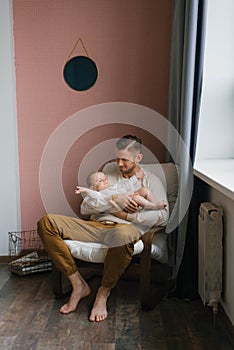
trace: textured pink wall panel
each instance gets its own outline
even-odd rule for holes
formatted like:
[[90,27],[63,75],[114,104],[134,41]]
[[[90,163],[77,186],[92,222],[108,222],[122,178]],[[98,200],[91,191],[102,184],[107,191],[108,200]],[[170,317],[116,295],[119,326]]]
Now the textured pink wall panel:
[[[171,0],[118,0],[15,0],[13,4],[17,94],[17,105],[19,144],[22,229],[34,228],[39,217],[45,213],[40,193],[39,180],[39,167],[44,147],[55,129],[64,121],[78,111],[97,104],[120,101],[134,103],[149,107],[167,117],[169,70],[171,26]],[[143,141],[156,150],[158,159],[163,160],[164,154],[164,147],[145,131],[129,126],[101,125],[87,133],[79,140],[79,156],[77,156],[76,145],[69,151],[64,162],[63,175],[63,185],[67,200],[76,212],[78,206],[73,194],[79,163],[89,149],[97,143],[112,137],[118,137],[125,133],[136,133],[143,137]],[[63,67],[72,48],[79,37],[83,40],[89,55],[97,64],[99,72],[97,82],[91,89],[81,92],[74,91],[67,86],[63,79]],[[74,54],[84,54],[83,47],[79,44]],[[56,151],[60,152],[59,142]]]

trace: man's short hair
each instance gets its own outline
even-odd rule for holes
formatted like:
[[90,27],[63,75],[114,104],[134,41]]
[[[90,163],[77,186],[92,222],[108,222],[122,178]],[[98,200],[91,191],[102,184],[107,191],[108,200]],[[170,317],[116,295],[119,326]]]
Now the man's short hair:
[[126,135],[117,140],[116,145],[117,149],[120,150],[125,150],[125,149],[131,152],[141,153],[142,149],[142,143],[141,139],[136,136],[130,135]]

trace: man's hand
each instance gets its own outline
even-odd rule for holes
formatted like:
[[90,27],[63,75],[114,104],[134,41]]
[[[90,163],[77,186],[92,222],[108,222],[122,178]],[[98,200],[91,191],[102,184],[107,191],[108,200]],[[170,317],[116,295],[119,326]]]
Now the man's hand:
[[123,210],[128,213],[134,213],[138,211],[138,205],[134,199],[133,200],[132,195],[122,194],[116,194],[112,196],[111,201],[112,205],[114,202],[116,206],[117,207]]

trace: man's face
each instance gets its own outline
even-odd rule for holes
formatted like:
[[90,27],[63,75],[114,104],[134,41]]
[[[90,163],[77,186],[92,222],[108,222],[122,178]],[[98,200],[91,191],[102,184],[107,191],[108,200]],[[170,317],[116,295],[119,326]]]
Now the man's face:
[[133,153],[126,150],[117,150],[116,153],[116,161],[122,174],[122,175],[126,175],[130,174],[131,175],[135,173],[135,169],[138,164],[138,158],[136,153]]

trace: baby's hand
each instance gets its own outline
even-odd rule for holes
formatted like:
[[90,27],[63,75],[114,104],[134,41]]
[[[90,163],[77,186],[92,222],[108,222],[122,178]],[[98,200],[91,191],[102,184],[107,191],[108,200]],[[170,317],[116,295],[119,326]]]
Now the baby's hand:
[[79,185],[78,187],[77,185],[74,191],[75,194],[80,194],[81,192]]
[[74,189],[75,194],[88,193],[89,191],[90,190],[84,187],[78,186],[76,186],[75,191]]
[[143,179],[145,175],[143,170],[141,169],[137,172],[135,173],[137,174],[135,174],[138,180],[139,179]]

